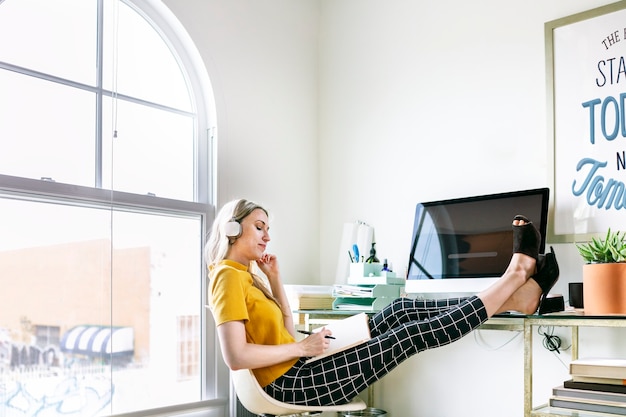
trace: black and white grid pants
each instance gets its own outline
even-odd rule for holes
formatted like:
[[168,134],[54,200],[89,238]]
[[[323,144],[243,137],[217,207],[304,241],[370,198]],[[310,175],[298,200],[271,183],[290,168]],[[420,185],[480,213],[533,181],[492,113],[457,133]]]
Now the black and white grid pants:
[[477,296],[467,298],[459,298],[436,300],[417,300],[406,298],[399,298],[370,318],[369,322],[372,339],[368,342],[321,359],[309,364],[305,363],[306,358],[302,358],[286,373],[265,387],[265,391],[275,399],[288,403],[314,406],[343,404],[348,402],[366,388],[384,376],[406,359],[419,352],[449,344],[468,334],[487,320],[487,312],[481,300]]

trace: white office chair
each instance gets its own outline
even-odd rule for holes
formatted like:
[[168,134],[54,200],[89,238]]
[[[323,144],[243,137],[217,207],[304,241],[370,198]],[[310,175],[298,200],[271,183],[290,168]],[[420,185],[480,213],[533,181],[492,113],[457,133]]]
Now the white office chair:
[[242,369],[235,371],[231,371],[231,376],[234,386],[235,392],[242,405],[249,411],[260,416],[280,416],[309,413],[356,411],[366,409],[366,403],[357,397],[347,404],[342,405],[324,406],[319,407],[296,405],[281,402],[273,398],[262,389],[252,371],[248,369]]

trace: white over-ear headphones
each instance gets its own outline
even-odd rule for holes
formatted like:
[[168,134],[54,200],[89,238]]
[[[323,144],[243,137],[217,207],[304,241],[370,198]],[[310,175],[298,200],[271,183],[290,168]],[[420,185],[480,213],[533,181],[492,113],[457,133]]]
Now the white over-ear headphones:
[[232,238],[236,238],[240,236],[242,231],[241,228],[241,224],[235,220],[233,218],[232,220],[226,223],[224,228],[224,232],[227,237]]

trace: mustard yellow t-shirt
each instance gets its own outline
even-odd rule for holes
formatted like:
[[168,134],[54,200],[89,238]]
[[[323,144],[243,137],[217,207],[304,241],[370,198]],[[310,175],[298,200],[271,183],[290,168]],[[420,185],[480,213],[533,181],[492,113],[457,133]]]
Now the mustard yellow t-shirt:
[[[252,276],[245,265],[229,260],[224,260],[208,270],[210,279],[208,297],[210,307],[217,326],[229,321],[244,321],[247,342],[262,345],[276,345],[295,342],[295,340],[285,327],[282,312],[276,303],[266,297],[261,290],[253,286]],[[254,369],[253,371],[260,385],[264,387],[283,374],[294,365],[297,359],[291,359],[282,363],[263,368]]]

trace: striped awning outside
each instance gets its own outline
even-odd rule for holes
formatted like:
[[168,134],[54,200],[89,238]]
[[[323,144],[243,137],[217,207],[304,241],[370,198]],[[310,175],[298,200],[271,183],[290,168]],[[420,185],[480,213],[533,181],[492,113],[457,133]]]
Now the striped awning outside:
[[90,356],[117,355],[129,355],[133,353],[134,347],[134,332],[132,327],[119,327],[88,325],[81,325],[73,328],[66,332],[61,340],[61,350],[64,352],[81,354]]

